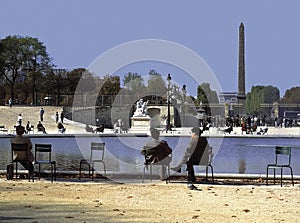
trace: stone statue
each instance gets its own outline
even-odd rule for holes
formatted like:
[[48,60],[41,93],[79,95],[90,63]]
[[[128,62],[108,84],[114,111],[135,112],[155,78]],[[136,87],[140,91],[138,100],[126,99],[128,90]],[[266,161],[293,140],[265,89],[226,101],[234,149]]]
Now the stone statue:
[[143,99],[140,99],[136,104],[136,109],[133,116],[135,117],[144,116],[148,116],[147,111],[147,107],[148,101],[144,102]]

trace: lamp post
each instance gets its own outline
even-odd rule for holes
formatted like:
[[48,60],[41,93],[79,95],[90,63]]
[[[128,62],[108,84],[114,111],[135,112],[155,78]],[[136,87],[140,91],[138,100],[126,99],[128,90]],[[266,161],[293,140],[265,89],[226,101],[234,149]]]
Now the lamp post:
[[170,119],[170,82],[172,78],[171,78],[170,74],[168,74],[167,79],[168,84],[167,95],[167,104],[168,102],[167,106],[168,104],[167,111],[167,121],[166,132],[168,132],[168,130],[171,130]]
[[186,110],[185,106],[186,98],[186,91],[187,93],[186,89],[186,85],[184,84],[182,88],[183,98],[183,102],[182,106],[183,110],[182,108],[183,115],[183,119],[182,126],[185,126],[185,122]]

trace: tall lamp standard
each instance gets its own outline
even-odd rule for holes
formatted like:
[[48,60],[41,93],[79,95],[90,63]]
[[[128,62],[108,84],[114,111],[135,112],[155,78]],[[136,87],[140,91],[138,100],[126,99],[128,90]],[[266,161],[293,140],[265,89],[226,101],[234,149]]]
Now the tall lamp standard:
[[168,84],[167,95],[167,99],[168,103],[167,106],[168,104],[167,111],[167,120],[166,133],[169,130],[171,130],[170,121],[170,82],[172,78],[171,78],[170,74],[168,74],[167,79]]
[[185,126],[186,109],[185,107],[186,97],[186,91],[187,93],[186,89],[186,85],[184,84],[182,88],[183,98],[183,102],[182,106],[183,110],[182,108],[183,115],[183,119],[182,126]]

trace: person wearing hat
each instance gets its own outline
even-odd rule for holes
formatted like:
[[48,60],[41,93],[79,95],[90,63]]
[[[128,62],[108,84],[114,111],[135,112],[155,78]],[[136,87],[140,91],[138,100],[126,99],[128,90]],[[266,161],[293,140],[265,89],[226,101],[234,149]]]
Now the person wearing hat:
[[34,168],[32,163],[34,160],[34,156],[32,152],[31,153],[32,145],[31,141],[29,137],[23,137],[24,132],[25,134],[25,129],[24,127],[20,125],[21,126],[16,126],[16,133],[17,135],[13,138],[10,139],[11,143],[18,144],[26,144],[28,145],[27,149],[27,158],[29,162],[29,166],[28,163],[25,159],[26,159],[26,153],[25,155],[24,151],[20,151],[14,152],[13,157],[14,160],[20,160],[21,165],[24,166],[25,169],[29,170],[29,174],[32,175],[33,173]]
[[201,159],[207,146],[208,146],[208,142],[206,138],[204,137],[200,137],[202,132],[199,127],[193,127],[191,131],[192,132],[191,139],[187,147],[183,157],[180,163],[175,167],[171,167],[171,170],[179,172],[181,172],[181,167],[185,164],[187,165],[188,177],[188,182],[196,182],[193,165],[199,165]]

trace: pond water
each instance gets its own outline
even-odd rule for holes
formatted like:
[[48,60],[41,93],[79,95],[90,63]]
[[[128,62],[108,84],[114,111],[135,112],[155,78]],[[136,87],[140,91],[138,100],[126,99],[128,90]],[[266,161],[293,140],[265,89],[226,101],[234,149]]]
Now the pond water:
[[[142,174],[143,170],[144,157],[140,154],[140,150],[145,142],[149,140],[149,137],[124,137],[35,137],[31,137],[32,143],[51,143],[53,150],[53,160],[57,160],[57,171],[75,171],[79,170],[79,163],[82,158],[88,158],[89,154],[89,146],[91,142],[106,142],[105,161],[107,170],[111,174]],[[238,173],[253,174],[265,174],[267,164],[274,162],[275,158],[274,150],[276,145],[285,145],[296,146],[292,150],[292,165],[295,175],[300,175],[300,148],[296,148],[300,143],[300,138],[273,138],[267,137],[249,138],[208,138],[209,143],[213,146],[215,154],[213,164],[215,173],[230,173],[234,174]],[[173,160],[170,166],[175,166],[180,160],[190,138],[188,137],[166,137],[161,139],[165,139],[173,150]],[[0,138],[0,169],[4,171],[11,158],[10,142],[10,138]],[[196,173],[204,170],[196,168]]]

